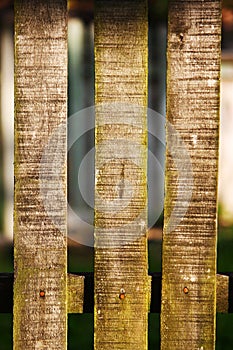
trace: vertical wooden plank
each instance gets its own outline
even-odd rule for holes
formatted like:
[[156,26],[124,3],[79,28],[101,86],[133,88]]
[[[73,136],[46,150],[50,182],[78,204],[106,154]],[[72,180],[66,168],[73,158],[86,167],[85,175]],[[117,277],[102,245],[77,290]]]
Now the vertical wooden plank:
[[[15,189],[14,234],[15,279],[14,286],[14,350],[31,349],[66,349],[67,328],[66,281],[66,262],[67,258],[66,247],[66,140],[67,88],[67,5],[65,0],[53,0],[46,2],[42,0],[15,0]],[[45,149],[52,134],[56,139],[56,149]],[[64,195],[59,194],[59,201],[57,197],[57,190],[62,187]],[[48,200],[52,203],[48,214]],[[41,178],[43,182],[43,194],[41,190]],[[52,156],[53,166],[48,163]],[[65,127],[57,129],[62,122]]]
[[[166,176],[165,185],[165,219],[163,241],[161,337],[161,350],[200,349],[214,349],[215,345],[216,283],[216,245],[217,223],[216,215],[218,154],[219,112],[220,47],[221,25],[221,0],[189,0],[185,1],[177,0],[170,0],[169,6],[167,66],[167,117],[168,121],[167,132]],[[184,154],[190,156],[190,167],[186,166],[183,158]],[[173,222],[168,220],[173,211]],[[174,129],[169,127],[169,123],[173,125]],[[179,133],[180,141],[176,138]]]
[[95,307],[94,311],[95,325],[95,350],[113,349],[142,350],[147,349],[147,332],[148,290],[147,241],[146,237],[147,225],[147,188],[146,184],[147,158],[147,140],[146,117],[147,93],[147,6],[145,0],[115,1],[96,1],[95,12],[95,91],[96,113],[96,137],[95,142],[96,150],[95,227]]

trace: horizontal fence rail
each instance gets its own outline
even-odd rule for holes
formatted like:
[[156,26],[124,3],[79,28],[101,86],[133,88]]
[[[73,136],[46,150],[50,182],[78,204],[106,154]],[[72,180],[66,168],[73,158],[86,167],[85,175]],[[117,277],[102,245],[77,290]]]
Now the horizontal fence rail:
[[[94,309],[94,273],[88,272],[89,273],[73,274],[68,274],[68,313],[93,313]],[[233,273],[227,272],[228,273],[217,274],[217,301],[216,305],[218,313],[233,313]],[[13,313],[13,287],[14,273],[0,273],[0,313]],[[161,273],[153,273],[148,276],[151,278],[151,295],[149,309],[149,313],[160,313],[161,309]]]

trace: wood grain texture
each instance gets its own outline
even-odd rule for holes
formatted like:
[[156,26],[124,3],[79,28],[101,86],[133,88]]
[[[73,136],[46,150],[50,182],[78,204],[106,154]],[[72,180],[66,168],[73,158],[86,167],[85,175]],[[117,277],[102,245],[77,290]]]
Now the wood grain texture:
[[[67,258],[66,247],[66,125],[67,103],[67,5],[65,0],[53,0],[46,2],[42,0],[15,0],[15,198],[14,221],[14,257],[15,261],[14,304],[14,350],[55,349],[66,349],[67,343],[67,316],[66,283]],[[47,149],[47,157],[41,160],[50,137],[56,133],[56,149]],[[49,214],[46,208],[46,200],[52,203]],[[43,194],[41,190],[41,175],[44,181]],[[49,159],[53,159],[53,167],[50,168]],[[65,124],[63,128],[57,129],[61,123]],[[49,193],[50,197],[45,198],[45,193]]]
[[132,1],[101,1],[97,0],[95,4],[95,91],[96,113],[96,145],[95,164],[96,168],[95,209],[95,304],[94,312],[95,326],[94,344],[96,350],[114,349],[135,350],[147,350],[147,320],[149,293],[147,253],[147,189],[146,182],[147,160],[147,127],[146,117],[147,95],[147,6],[144,0]]
[[79,276],[72,274],[68,274],[67,279],[67,294],[68,298],[67,303],[68,303],[67,312],[70,313],[83,313],[84,292],[84,276]]
[[229,293],[233,293],[229,290],[229,277],[230,276],[217,274],[216,279],[216,311],[220,313],[228,313],[229,309]]
[[[219,98],[221,23],[221,5],[219,0],[195,1],[170,0],[169,7],[167,63],[167,118],[169,123],[173,125],[174,129],[167,127],[167,147],[166,162],[165,197],[165,218],[163,238],[162,277],[161,345],[161,350],[199,349],[208,350],[215,348],[216,286],[216,247],[217,221],[216,217],[218,153],[219,115]],[[191,163],[188,169],[183,158],[184,152],[190,157]],[[175,142],[175,129],[186,148],[186,152],[181,143]],[[173,220],[179,218],[180,222],[176,225],[170,221],[170,216],[174,209]],[[188,203],[185,202],[189,196],[188,191],[192,192]],[[178,216],[183,212],[182,218]],[[183,210],[186,206],[187,212]]]

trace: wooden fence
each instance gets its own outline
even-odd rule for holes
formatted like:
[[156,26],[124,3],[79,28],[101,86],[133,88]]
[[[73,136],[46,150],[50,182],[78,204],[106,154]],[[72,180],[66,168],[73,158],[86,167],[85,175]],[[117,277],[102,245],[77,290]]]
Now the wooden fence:
[[[196,349],[215,349],[216,312],[233,312],[232,275],[216,274],[216,248],[217,228],[216,211],[218,159],[219,94],[221,47],[221,0],[170,0],[168,20],[167,71],[167,139],[162,274],[148,275],[147,248],[147,120],[146,115],[147,99],[148,31],[146,0],[97,0],[95,6],[95,61],[96,145],[95,230],[95,273],[77,275],[67,273],[66,204],[66,180],[67,54],[67,4],[65,0],[15,0],[15,166],[14,243],[14,275],[2,274],[0,280],[1,299],[0,304],[1,312],[14,312],[14,350],[39,349],[67,349],[67,313],[94,312],[94,346],[96,350],[112,349],[143,350],[148,348],[148,312],[161,312],[161,350]],[[64,125],[57,135],[56,144],[43,164],[43,185],[49,202],[54,204],[48,214],[41,195],[41,162],[44,150],[50,137],[59,125]],[[190,167],[184,162],[183,144],[190,156]],[[133,201],[127,197],[133,185]],[[53,162],[52,173],[48,163],[51,158]],[[116,198],[121,198],[121,208]]]

